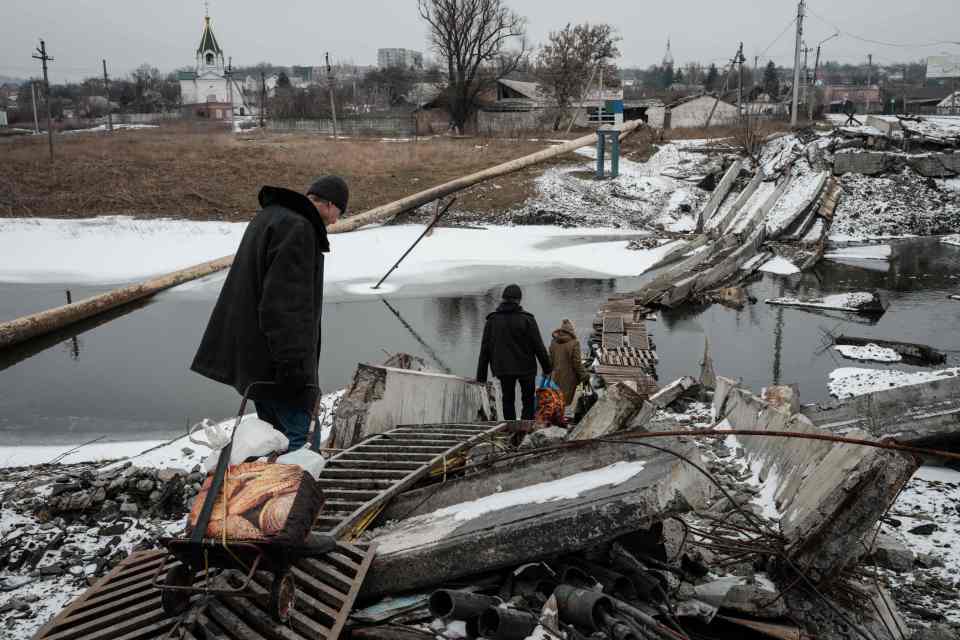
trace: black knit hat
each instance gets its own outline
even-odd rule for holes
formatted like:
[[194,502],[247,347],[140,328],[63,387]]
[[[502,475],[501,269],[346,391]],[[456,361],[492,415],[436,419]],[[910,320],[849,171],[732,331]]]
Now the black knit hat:
[[338,176],[328,175],[317,179],[310,187],[307,192],[307,195],[314,195],[335,205],[339,208],[342,214],[346,213],[349,194],[349,190],[345,181]]
[[519,286],[515,284],[511,284],[504,288],[502,295],[502,299],[506,300],[518,302],[522,299],[522,292]]

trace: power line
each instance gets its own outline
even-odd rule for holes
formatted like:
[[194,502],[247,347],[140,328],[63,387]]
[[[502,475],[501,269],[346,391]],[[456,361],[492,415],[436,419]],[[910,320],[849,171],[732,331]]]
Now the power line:
[[796,17],[794,17],[786,26],[783,30],[759,55],[760,58],[765,57],[766,53],[783,37],[796,22]]
[[912,48],[927,47],[947,45],[960,45],[960,41],[951,41],[945,40],[922,43],[891,43],[867,38],[853,34],[842,29],[807,6],[807,10],[815,17],[842,34],[851,38],[867,43],[885,46],[903,48]]

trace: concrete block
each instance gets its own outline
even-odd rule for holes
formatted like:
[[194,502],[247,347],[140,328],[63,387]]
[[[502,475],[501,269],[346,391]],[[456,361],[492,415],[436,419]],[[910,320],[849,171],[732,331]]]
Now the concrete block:
[[570,433],[568,440],[585,440],[604,436],[623,429],[639,412],[644,401],[643,397],[635,390],[631,389],[627,384],[618,383],[608,388],[606,395],[598,400],[575,428]]
[[892,155],[881,152],[860,152],[844,151],[834,154],[834,175],[842,175],[848,173],[853,173],[871,176],[879,175],[894,170]]
[[[783,437],[737,436],[737,442],[745,451],[751,467],[759,464],[761,482],[774,482],[773,502],[780,515],[780,529],[786,540],[790,559],[803,568],[816,580],[830,580],[862,555],[862,541],[895,498],[900,488],[916,470],[917,462],[910,456],[857,445]],[[733,429],[824,433],[802,414],[792,414],[789,405],[772,406],[743,388],[735,387],[728,392],[722,406]],[[870,439],[870,434],[855,431],[848,434],[852,438]]]
[[852,429],[863,429],[876,438],[892,437],[901,442],[920,446],[947,447],[960,443],[960,376],[950,376],[944,378],[914,385],[893,388],[862,395],[849,399],[804,408],[803,413],[819,427],[828,431],[839,433]]
[[[607,542],[634,531],[647,528],[669,516],[690,510],[693,505],[703,505],[712,488],[700,473],[673,455],[647,450],[635,460],[512,491],[508,491],[408,519],[381,531],[374,531],[374,541],[380,545],[361,592],[363,599],[426,588],[461,578],[573,552]],[[674,450],[702,464],[698,449],[693,445],[674,446]]]
[[960,174],[960,154],[956,153],[933,153],[908,157],[907,163],[911,168],[919,174],[925,177],[944,178],[954,177]]
[[341,402],[334,421],[332,447],[347,448],[371,436],[388,431],[401,424],[428,424],[458,422],[490,421],[499,419],[500,395],[499,386],[492,383],[480,383],[457,376],[379,366],[360,364],[348,389]]

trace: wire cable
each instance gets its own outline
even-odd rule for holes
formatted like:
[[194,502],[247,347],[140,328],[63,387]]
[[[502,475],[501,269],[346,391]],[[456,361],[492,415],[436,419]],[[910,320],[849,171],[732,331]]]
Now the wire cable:
[[924,43],[892,43],[871,39],[856,35],[839,28],[837,25],[820,15],[807,5],[807,10],[812,15],[845,36],[864,42],[884,46],[903,48],[915,48],[948,45],[960,45],[960,41],[953,41],[943,40]]

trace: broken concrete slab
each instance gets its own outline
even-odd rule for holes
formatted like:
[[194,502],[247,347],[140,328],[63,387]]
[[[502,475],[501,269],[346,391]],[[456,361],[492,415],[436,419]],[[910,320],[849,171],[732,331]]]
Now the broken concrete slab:
[[849,399],[805,407],[802,412],[817,426],[828,431],[842,434],[854,429],[863,430],[878,438],[892,437],[901,442],[919,446],[944,446],[960,442],[960,376],[947,376],[918,384],[896,387],[853,397]]
[[575,428],[570,433],[567,440],[586,440],[605,436],[625,428],[641,409],[644,403],[644,397],[625,383],[620,382],[607,389],[607,394],[598,400]]
[[[815,581],[826,581],[835,577],[865,553],[865,538],[918,466],[918,461],[911,456],[858,445],[788,437],[734,436],[735,444],[743,448],[755,476],[764,486],[761,492],[770,503],[763,506],[768,515],[777,515],[790,561],[804,569]],[[791,413],[788,407],[774,407],[730,380],[720,376],[713,408],[718,416],[724,416],[733,429],[824,434],[805,415]],[[852,438],[871,439],[867,432],[855,431],[849,434]]]
[[[673,455],[647,450],[637,459],[516,490],[507,491],[405,520],[390,528],[373,532],[379,553],[363,586],[362,595],[369,598],[442,584],[454,579],[577,551],[652,525],[669,516],[704,506],[712,486],[698,471]],[[699,449],[690,444],[673,447],[682,455],[700,463]]]
[[[505,491],[510,491],[605,467],[623,461],[629,462],[645,459],[648,448],[599,441],[588,441],[575,448],[564,448],[493,463],[487,468],[457,479],[451,479],[439,486],[430,486],[403,493],[388,505],[378,521],[385,522],[426,514],[451,505],[467,502]],[[674,446],[677,441],[655,438],[656,445],[669,447]]]
[[364,364],[359,364],[352,382],[341,401],[334,421],[331,447],[345,449],[371,436],[385,432],[403,424],[431,424],[498,420],[501,402],[499,386],[492,383],[481,383],[453,375]]
[[630,430],[640,430],[645,429],[658,410],[664,409],[674,402],[681,396],[698,385],[697,380],[689,376],[684,376],[665,386],[643,403],[642,407],[628,423],[626,428]]

